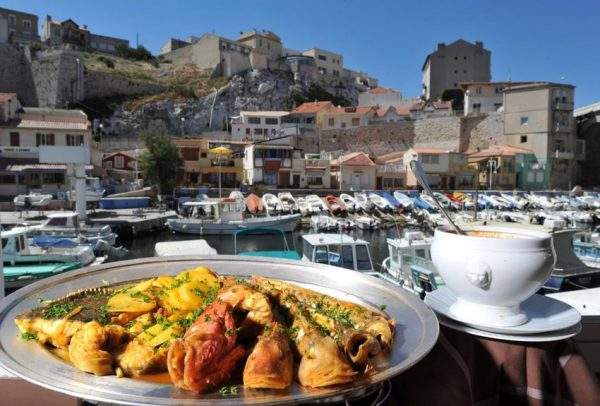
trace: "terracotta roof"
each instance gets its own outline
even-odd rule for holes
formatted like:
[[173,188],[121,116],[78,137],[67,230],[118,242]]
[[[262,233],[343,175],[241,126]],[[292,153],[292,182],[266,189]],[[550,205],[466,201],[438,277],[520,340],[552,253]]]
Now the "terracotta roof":
[[313,102],[306,102],[295,108],[291,113],[296,113],[305,114],[316,113],[324,109],[328,108],[333,107],[332,102],[328,101],[317,101]]
[[16,93],[0,93],[0,102],[5,102],[12,98],[17,96]]
[[406,151],[398,151],[394,152],[381,155],[375,158],[375,162],[378,163],[390,163],[391,161],[395,161],[403,158],[404,155]]
[[513,146],[507,145],[493,145],[488,148],[483,150],[477,151],[469,155],[469,159],[474,159],[479,158],[499,156],[513,156],[520,153],[523,154],[533,154],[533,150]]
[[[451,109],[452,105],[451,101],[435,101],[428,104],[432,104],[434,108],[438,110],[442,110]],[[410,111],[414,111],[421,110],[426,107],[428,103],[420,102],[414,104],[410,107]]]
[[410,114],[410,110],[411,112],[412,105],[399,105],[394,107],[398,115],[405,116],[411,115]]
[[372,94],[387,94],[394,93],[396,92],[392,89],[387,88],[383,87],[376,87],[371,89],[370,89],[366,92]]
[[411,149],[418,153],[437,154],[441,154],[450,152],[450,151],[442,149],[436,148],[420,147],[416,147]]
[[370,159],[368,155],[362,152],[356,152],[350,153],[342,156],[337,160],[344,165],[349,166],[375,166],[374,162]]

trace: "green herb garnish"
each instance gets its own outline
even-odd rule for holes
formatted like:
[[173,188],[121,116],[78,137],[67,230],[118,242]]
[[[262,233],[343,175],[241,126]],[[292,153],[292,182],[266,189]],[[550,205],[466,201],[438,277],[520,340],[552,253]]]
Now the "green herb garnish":
[[31,340],[37,340],[37,335],[34,333],[27,332],[23,332],[21,335],[21,339],[28,341]]
[[58,303],[48,307],[43,310],[42,315],[43,319],[58,319],[63,317],[70,313],[75,307],[74,303]]

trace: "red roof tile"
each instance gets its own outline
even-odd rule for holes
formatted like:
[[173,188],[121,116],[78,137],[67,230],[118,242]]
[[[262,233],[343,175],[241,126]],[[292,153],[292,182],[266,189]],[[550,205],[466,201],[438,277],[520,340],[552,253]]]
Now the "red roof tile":
[[356,153],[351,153],[340,157],[339,160],[340,163],[346,166],[375,166],[374,162],[370,159],[368,155],[362,152],[354,152]]
[[0,93],[0,102],[5,102],[12,98],[17,96],[16,93]]
[[394,90],[388,88],[382,87],[376,87],[367,91],[368,93],[373,94],[385,94],[394,93]]
[[489,148],[471,153],[468,158],[479,158],[483,157],[504,156],[513,156],[520,153],[525,154],[533,154],[533,150],[513,146],[507,145],[491,145]]
[[417,147],[411,149],[418,153],[437,154],[441,154],[449,152],[448,150],[445,150],[437,148]]
[[304,103],[292,110],[292,113],[308,114],[312,113],[316,113],[324,109],[327,109],[333,107],[333,104],[329,101],[316,101],[314,102],[308,102]]

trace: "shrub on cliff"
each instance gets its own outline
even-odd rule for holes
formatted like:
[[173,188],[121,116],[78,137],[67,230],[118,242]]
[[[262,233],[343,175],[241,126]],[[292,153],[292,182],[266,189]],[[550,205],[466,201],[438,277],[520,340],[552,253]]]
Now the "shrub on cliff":
[[334,105],[338,105],[344,107],[351,106],[351,102],[345,98],[334,95],[330,93],[318,85],[314,84],[311,84],[307,91],[301,93],[299,92],[293,92],[291,95],[291,100],[296,107],[306,102],[319,101],[331,101]]
[[176,178],[179,171],[183,165],[183,161],[181,157],[178,149],[169,136],[164,132],[156,130],[149,131],[141,135],[146,145],[146,151],[140,156],[140,166],[144,174],[144,178],[147,184],[152,185],[157,185],[159,194],[165,195],[172,192],[176,184]]
[[118,56],[127,59],[131,60],[144,61],[148,62],[158,67],[158,62],[154,56],[152,55],[150,51],[146,49],[143,45],[140,45],[136,48],[131,48],[122,44],[117,44],[115,48]]

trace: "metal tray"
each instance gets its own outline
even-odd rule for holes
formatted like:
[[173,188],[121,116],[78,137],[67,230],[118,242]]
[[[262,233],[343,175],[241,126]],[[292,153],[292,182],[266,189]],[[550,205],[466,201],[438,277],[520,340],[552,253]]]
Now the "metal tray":
[[[414,365],[426,355],[436,343],[439,331],[438,321],[433,312],[415,296],[386,282],[354,271],[306,262],[233,256],[187,256],[179,257],[138,259],[85,268],[42,280],[26,287],[8,296],[0,302],[0,366],[35,384],[76,397],[119,404],[192,405],[279,404],[304,403],[326,398],[347,399],[364,393],[370,387],[393,377]],[[257,275],[294,282],[317,291],[374,308],[385,305],[385,313],[398,323],[392,353],[375,358],[378,373],[347,385],[323,389],[306,389],[295,383],[286,391],[244,389],[241,385],[236,396],[214,393],[197,396],[172,386],[113,376],[99,377],[79,371],[54,356],[37,343],[23,341],[13,320],[17,316],[39,305],[39,299],[54,299],[80,289],[157,276],[163,274],[175,274],[187,268],[204,264],[222,275],[248,276]]]

